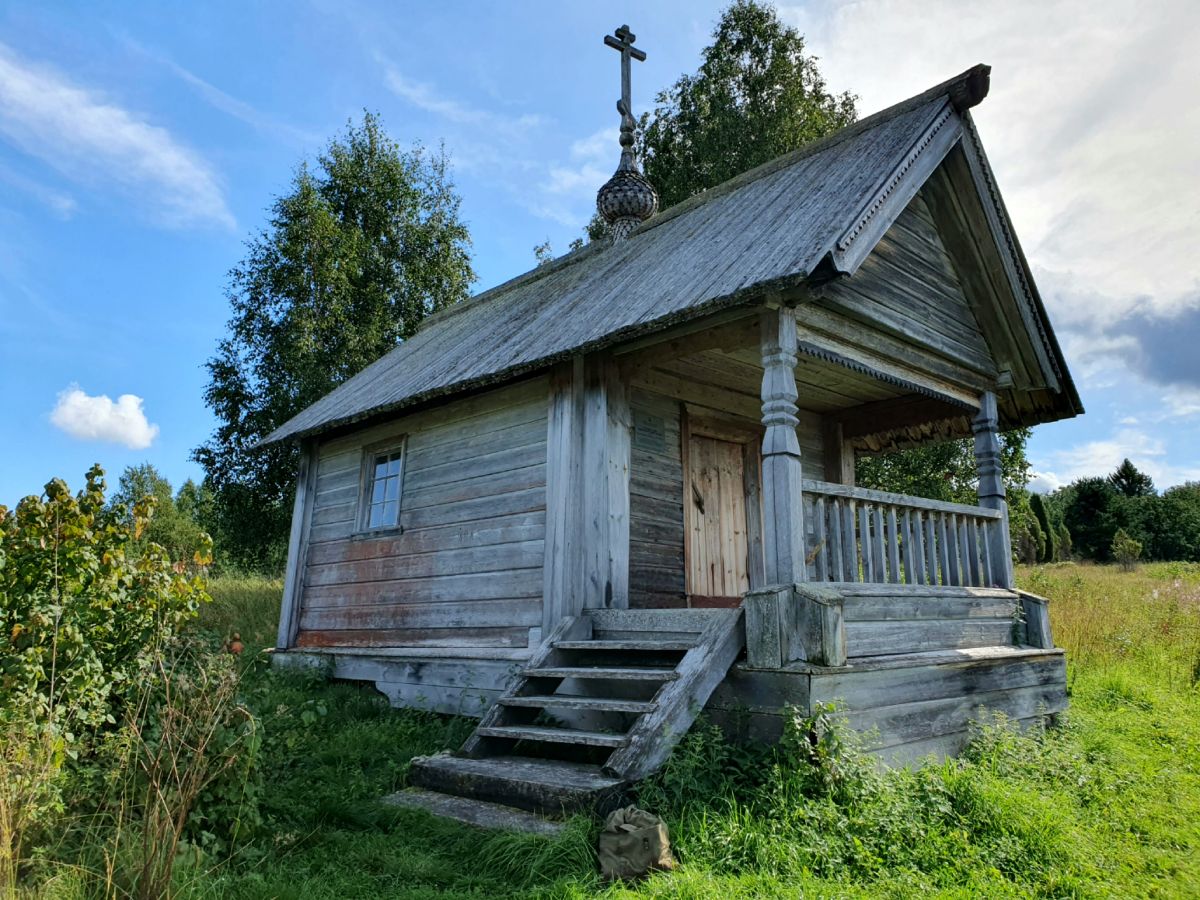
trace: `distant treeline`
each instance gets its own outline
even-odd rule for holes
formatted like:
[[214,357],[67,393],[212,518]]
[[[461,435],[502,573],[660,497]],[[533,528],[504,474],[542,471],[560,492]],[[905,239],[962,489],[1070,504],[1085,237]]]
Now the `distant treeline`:
[[1200,561],[1200,482],[1191,482],[1157,492],[1150,477],[1126,459],[1110,476],[1080,479],[1047,495],[1030,497],[1035,523],[1016,538],[1018,555],[1025,561],[1048,561],[1073,557],[1103,562],[1114,562],[1114,541],[1120,531],[1141,545],[1141,558],[1168,561]]

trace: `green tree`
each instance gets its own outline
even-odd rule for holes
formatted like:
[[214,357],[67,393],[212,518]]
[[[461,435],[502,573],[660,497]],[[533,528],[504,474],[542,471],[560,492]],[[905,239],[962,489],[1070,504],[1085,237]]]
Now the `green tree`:
[[[953,502],[976,503],[978,478],[972,438],[964,438],[873,456],[859,456],[856,465],[856,479],[861,486]],[[1024,496],[1030,468],[1025,449],[1030,429],[1013,429],[1001,435],[1001,460],[1010,506],[1029,506]]]
[[[829,92],[815,57],[807,53],[803,34],[782,22],[773,6],[751,0],[738,0],[723,11],[712,33],[712,43],[703,49],[698,72],[681,76],[672,86],[656,94],[654,112],[641,115],[637,145],[645,173],[660,195],[660,208],[666,208],[843,127],[856,119],[855,96]],[[596,215],[587,228],[589,238],[594,240],[606,234],[606,224]]]
[[204,398],[219,420],[213,436],[193,453],[206,472],[205,485],[211,492],[218,534],[235,561],[246,566],[276,568],[283,564],[298,455],[293,445],[254,448],[261,438],[414,333],[425,315],[465,298],[474,276],[469,259],[470,240],[444,155],[417,147],[406,152],[386,135],[378,118],[369,113],[330,143],[314,169],[301,165],[288,192],[274,201],[268,227],[248,243],[246,256],[230,273],[227,295],[233,310],[228,332],[207,364],[210,380]]
[[646,175],[658,191],[665,208],[844,127],[856,120],[855,97],[849,93],[833,94],[828,89],[815,58],[806,51],[804,36],[781,21],[773,6],[748,0],[739,0],[723,11],[695,75],[683,75],[670,88],[657,94],[654,115],[643,114],[641,125],[641,155]]
[[1107,480],[1121,494],[1130,498],[1149,496],[1155,493],[1153,482],[1150,476],[1140,471],[1127,457]]
[[1075,550],[1085,558],[1100,561],[1110,560],[1112,540],[1118,525],[1118,494],[1109,481],[1101,476],[1077,480],[1069,487],[1069,497],[1064,508],[1063,519],[1073,538]]
[[1073,557],[1073,543],[1070,531],[1065,524],[1060,522],[1057,527],[1056,534],[1056,559],[1063,561],[1070,561]]
[[127,467],[118,479],[118,485],[111,498],[112,508],[123,510],[123,514],[132,522],[135,509],[144,498],[153,498],[155,513],[132,546],[140,550],[150,543],[160,544],[173,560],[186,560],[210,542],[200,518],[200,489],[190,480],[177,498],[168,480],[149,462]]
[[1123,528],[1118,528],[1114,535],[1110,550],[1112,556],[1124,571],[1132,571],[1141,555],[1143,544],[1129,535]]
[[1200,482],[1192,482],[1167,489],[1161,496],[1150,496],[1134,501],[1144,507],[1143,514],[1140,519],[1146,542],[1146,556],[1153,559],[1191,561],[1200,561]]
[[1045,537],[1045,544],[1039,562],[1052,562],[1056,557],[1055,538],[1056,529],[1052,526],[1043,497],[1039,494],[1033,493],[1030,497],[1030,509]]

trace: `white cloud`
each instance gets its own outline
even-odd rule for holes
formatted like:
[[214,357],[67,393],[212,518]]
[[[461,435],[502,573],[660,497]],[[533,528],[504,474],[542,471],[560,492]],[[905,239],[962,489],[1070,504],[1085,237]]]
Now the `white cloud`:
[[418,108],[456,124],[486,127],[499,130],[506,135],[514,135],[542,124],[542,118],[534,114],[523,114],[515,116],[505,116],[440,95],[432,85],[411,80],[401,73],[395,66],[384,63],[384,77],[386,86],[395,94]]
[[569,162],[555,162],[550,165],[545,182],[541,187],[538,207],[540,214],[569,227],[579,228],[588,221],[594,208],[595,192],[612,176],[619,154],[618,129],[611,127],[599,130],[584,138],[574,141],[569,149]]
[[1145,304],[1159,314],[1176,309],[1197,286],[1194,249],[1200,242],[1200,220],[1188,198],[1195,196],[1200,155],[1200,105],[1194,102],[1195,85],[1200,82],[1200,5],[1190,0],[1166,0],[1149,5],[1103,0],[1086,5],[1032,0],[966,5],[956,0],[866,0],[850,3],[825,0],[780,10],[806,33],[832,88],[858,92],[865,113],[901,100],[981,61],[993,65],[991,94],[973,113],[1026,250],[1046,288],[1043,272],[1057,272],[1081,302],[1047,293],[1052,315],[1110,320]]
[[165,68],[195,91],[197,95],[214,108],[260,131],[277,134],[295,143],[312,145],[321,142],[321,135],[300,129],[279,121],[263,113],[252,105],[229,94],[182,66],[166,55],[142,44],[123,32],[118,32],[119,39],[134,52]]
[[1116,469],[1126,457],[1140,469],[1150,475],[1160,488],[1188,481],[1200,480],[1200,467],[1174,465],[1169,461],[1167,447],[1162,439],[1132,428],[1120,428],[1108,438],[1086,442],[1075,446],[1045,454],[1045,459],[1034,463],[1036,489],[1053,489],[1052,485],[1060,486],[1081,478],[1107,475]]
[[26,62],[0,43],[0,134],[18,148],[58,169],[66,177],[103,188],[114,187],[149,205],[151,214],[166,225],[177,227],[204,224],[235,227],[216,174],[198,154],[180,144],[170,132],[99,96],[95,91],[75,85],[54,69]]
[[1055,472],[1032,471],[1028,485],[1029,490],[1035,493],[1049,493],[1054,491],[1063,486],[1063,483]]
[[159,432],[158,425],[149,423],[143,409],[143,398],[130,394],[120,395],[115,403],[106,395],[90,396],[77,386],[73,385],[60,393],[55,407],[50,416],[52,423],[66,433],[80,440],[104,441],[122,444],[131,449],[144,449],[149,447]]
[[606,127],[571,143],[567,158],[540,162],[540,153],[546,144],[545,131],[551,121],[534,113],[510,114],[500,109],[486,109],[443,94],[435,85],[408,78],[395,64],[381,56],[379,60],[387,88],[407,103],[441,120],[442,134],[453,151],[456,166],[494,180],[498,187],[511,193],[515,201],[535,215],[576,230],[587,223],[593,211],[595,191],[613,174],[619,154],[616,127]]

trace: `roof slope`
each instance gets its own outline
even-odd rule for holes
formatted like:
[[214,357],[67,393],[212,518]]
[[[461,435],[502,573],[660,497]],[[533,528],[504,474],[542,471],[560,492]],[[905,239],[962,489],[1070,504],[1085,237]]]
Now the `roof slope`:
[[933,133],[946,121],[949,109],[965,110],[986,95],[988,69],[979,65],[965,74],[680,204],[648,221],[626,241],[612,246],[591,245],[430,317],[418,333],[277,429],[263,443],[306,436],[437,397],[532,372],[573,353],[590,350],[724,307],[753,302],[769,290],[801,284],[826,257],[833,259],[846,235],[857,235]]

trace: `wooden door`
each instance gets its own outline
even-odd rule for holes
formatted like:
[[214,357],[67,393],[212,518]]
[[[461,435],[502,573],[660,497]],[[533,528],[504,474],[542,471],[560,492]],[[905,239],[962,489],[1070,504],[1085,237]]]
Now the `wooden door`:
[[688,440],[688,461],[684,500],[687,541],[687,589],[690,606],[737,606],[749,586],[744,444],[693,433]]

